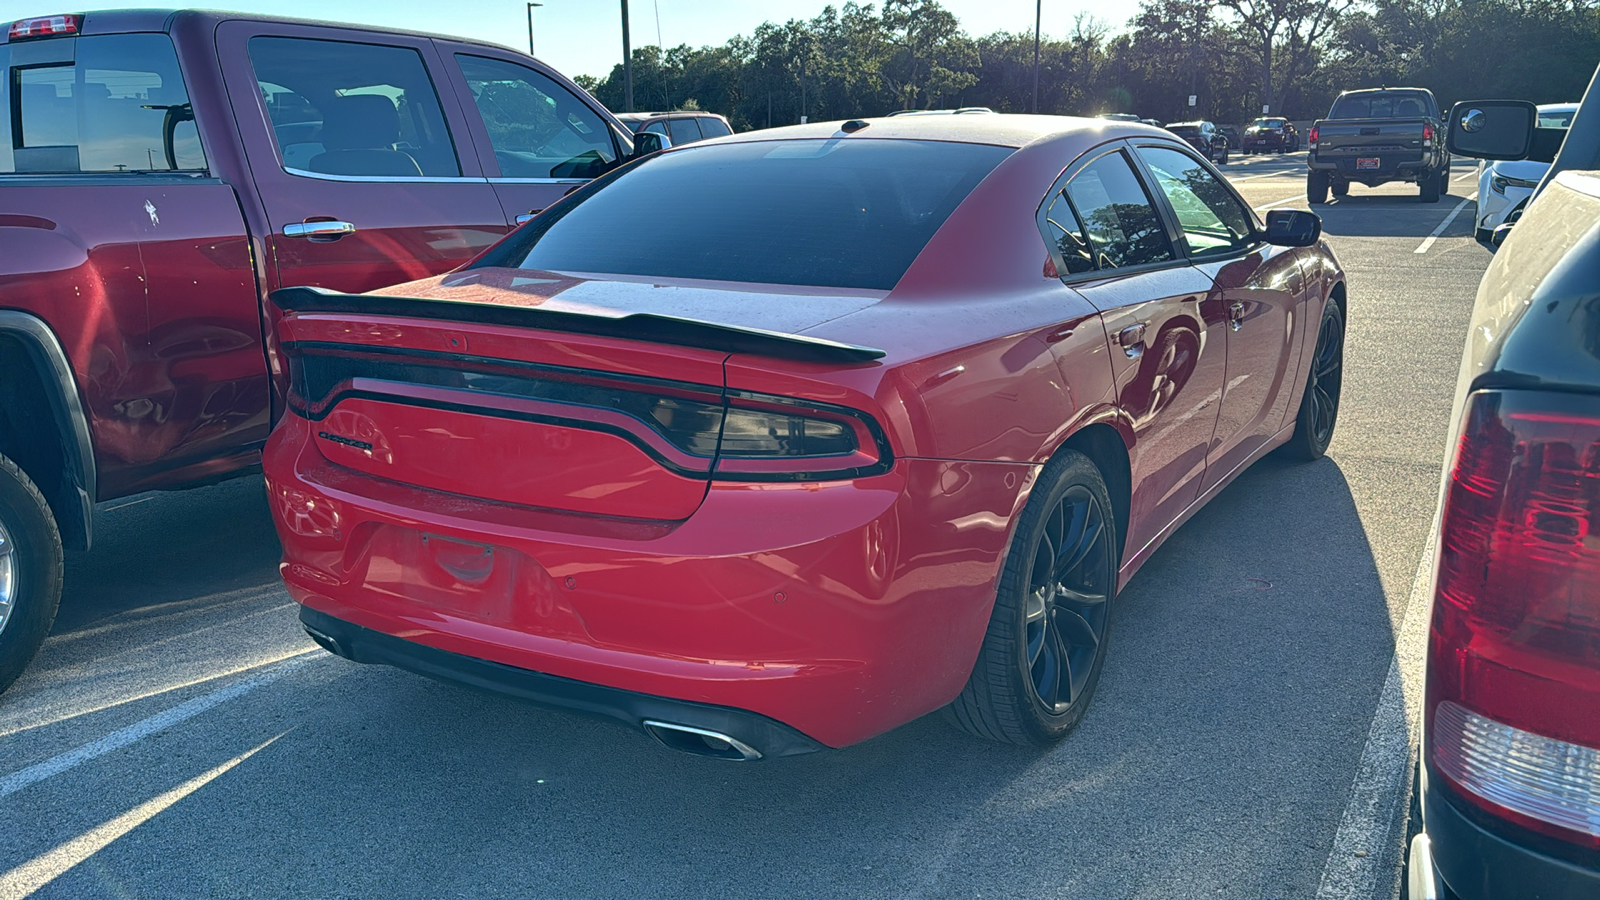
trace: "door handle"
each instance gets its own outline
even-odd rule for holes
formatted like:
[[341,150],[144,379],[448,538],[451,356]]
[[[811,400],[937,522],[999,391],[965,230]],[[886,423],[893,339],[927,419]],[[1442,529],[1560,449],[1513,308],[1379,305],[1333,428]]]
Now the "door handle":
[[283,226],[282,234],[286,237],[323,238],[335,238],[354,233],[358,230],[354,224],[342,221],[322,220],[287,224]]
[[1244,303],[1236,301],[1229,305],[1229,310],[1230,316],[1229,325],[1232,330],[1237,332],[1242,328],[1242,318],[1245,312]]
[[543,212],[543,209],[534,209],[527,213],[515,215],[515,225],[520,226],[535,218],[538,214]]
[[1123,347],[1125,355],[1131,359],[1138,359],[1144,354],[1144,338],[1146,327],[1145,323],[1138,323],[1122,329],[1118,334],[1118,343]]

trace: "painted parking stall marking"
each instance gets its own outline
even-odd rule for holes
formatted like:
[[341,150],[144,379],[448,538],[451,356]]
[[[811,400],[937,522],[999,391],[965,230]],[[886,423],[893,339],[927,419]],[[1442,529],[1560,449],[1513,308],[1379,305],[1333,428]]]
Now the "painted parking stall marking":
[[1469,202],[1475,201],[1478,192],[1474,192],[1459,203],[1435,229],[1423,241],[1413,252],[1417,254],[1424,254],[1432,247],[1436,240],[1450,225],[1461,212]]

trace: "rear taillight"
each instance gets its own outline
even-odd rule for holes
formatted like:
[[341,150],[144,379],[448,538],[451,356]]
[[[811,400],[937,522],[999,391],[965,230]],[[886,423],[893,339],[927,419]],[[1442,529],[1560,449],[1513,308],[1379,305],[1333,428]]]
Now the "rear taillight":
[[9,28],[9,39],[14,40],[76,34],[81,30],[82,15],[55,15],[14,21]]
[[712,477],[727,480],[816,480],[824,478],[858,477],[886,470],[890,460],[887,444],[869,417],[846,408],[744,392],[732,392],[723,422],[720,445]]
[[1319,129],[1314,125],[1310,130],[1308,136],[1308,147],[1315,150],[1318,140],[1318,135]]
[[1423,142],[1425,146],[1431,145],[1435,136],[1435,132],[1431,123],[1424,123],[1423,128]]
[[1434,767],[1472,802],[1493,814],[1548,834],[1600,848],[1600,663],[1600,513],[1600,401],[1582,395],[1524,392],[1479,392],[1470,397],[1441,521],[1441,546],[1430,639],[1427,740]]

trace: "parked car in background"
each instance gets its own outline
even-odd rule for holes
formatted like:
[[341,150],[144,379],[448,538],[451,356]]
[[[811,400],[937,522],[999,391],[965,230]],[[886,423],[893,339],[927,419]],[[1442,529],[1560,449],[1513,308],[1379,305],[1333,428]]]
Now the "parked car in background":
[[1118,590],[1178,526],[1255,461],[1277,447],[1302,460],[1321,457],[1334,431],[1340,394],[1347,287],[1313,214],[1276,209],[1265,223],[1187,144],[1149,129],[1060,117],[983,115],[879,118],[766,130],[672,150],[582,187],[461,271],[360,296],[297,288],[273,295],[293,387],[265,457],[269,496],[286,555],[281,571],[311,636],[332,653],[498,688],[528,699],[619,718],[677,749],[738,760],[853,744],[944,706],[971,733],[1020,744],[1050,744],[1079,722],[1097,685]]
[[616,114],[616,118],[624,124],[633,134],[654,133],[667,137],[674,146],[732,134],[733,130],[725,117],[714,113],[702,111],[676,111],[672,112],[641,112]]
[[[1406,882],[1409,900],[1540,900],[1600,897],[1600,496],[1600,307],[1595,304],[1595,272],[1600,266],[1600,182],[1593,177],[1600,139],[1599,95],[1589,91],[1552,171],[1492,260],[1479,288],[1458,381],[1454,430],[1438,519],[1417,788],[1422,830],[1411,841]],[[1530,102],[1466,101],[1456,104],[1447,136],[1453,152],[1489,160],[1517,159],[1533,149],[1538,112]]]
[[1104,113],[1097,116],[1097,118],[1115,121],[1136,122],[1144,121],[1139,117],[1130,113]]
[[1166,129],[1181,138],[1216,164],[1226,164],[1229,153],[1229,144],[1227,138],[1209,121],[1202,120],[1169,124]]
[[1217,125],[1217,130],[1228,140],[1228,146],[1230,151],[1238,150],[1242,148],[1242,140],[1239,129],[1232,125]]
[[1429,90],[1417,88],[1383,88],[1343,92],[1334,102],[1327,117],[1314,123],[1309,134],[1307,197],[1312,204],[1326,203],[1329,194],[1343,198],[1353,182],[1373,187],[1396,181],[1418,184],[1420,202],[1433,203],[1448,190],[1450,156],[1443,140],[1443,123],[1436,100]]
[[132,10],[22,19],[0,29],[0,63],[7,114],[0,117],[0,438],[0,690],[17,678],[48,630],[58,605],[64,548],[88,547],[95,503],[137,492],[204,484],[254,470],[288,380],[275,345],[263,338],[267,291],[296,284],[358,292],[447,271],[479,254],[527,215],[630,157],[636,147],[619,123],[568,80],[539,62],[496,45],[369,28],[209,12]]
[[1151,125],[1152,127],[1163,128],[1165,127],[1164,123],[1159,120],[1151,118],[1145,118],[1138,120],[1144,124]]
[[1242,140],[1242,150],[1246,155],[1274,152],[1280,153],[1295,152],[1300,149],[1300,135],[1293,125],[1288,119],[1280,117],[1262,117],[1252,121],[1245,131]]
[[900,116],[954,115],[971,114],[995,114],[993,109],[986,107],[965,107],[952,109],[905,109],[887,113],[889,117]]
[[[1476,207],[1476,238],[1481,241],[1491,241],[1495,228],[1506,222],[1509,214],[1527,200],[1547,171],[1559,147],[1560,135],[1555,135],[1542,141],[1548,146],[1531,148],[1528,159],[1484,161],[1480,168]],[[1542,105],[1537,107],[1538,128],[1566,132],[1578,107],[1576,103]]]

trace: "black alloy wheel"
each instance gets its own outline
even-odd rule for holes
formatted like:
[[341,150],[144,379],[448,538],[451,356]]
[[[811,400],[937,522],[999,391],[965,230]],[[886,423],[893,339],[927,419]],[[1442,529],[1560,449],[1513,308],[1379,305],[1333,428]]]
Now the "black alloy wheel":
[[1330,299],[1325,306],[1293,435],[1282,449],[1287,456],[1307,461],[1319,459],[1326,453],[1336,426],[1342,387],[1344,338],[1345,326],[1343,315],[1337,303]]
[[1002,575],[995,608],[969,682],[947,711],[958,727],[980,736],[1023,745],[1044,746],[1061,739],[1082,719],[1097,685],[1105,657],[1119,558],[1118,530],[1106,484],[1090,458],[1073,450],[1062,450],[1043,471],[1018,524]]

